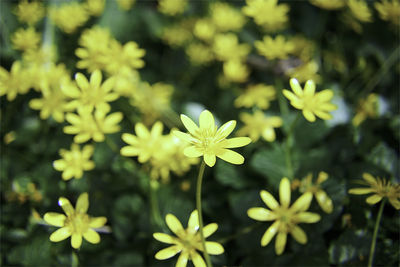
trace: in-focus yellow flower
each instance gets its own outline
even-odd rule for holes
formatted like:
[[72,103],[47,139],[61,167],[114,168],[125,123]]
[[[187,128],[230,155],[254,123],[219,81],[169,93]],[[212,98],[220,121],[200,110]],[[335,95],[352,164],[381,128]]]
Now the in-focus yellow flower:
[[246,44],[239,44],[237,35],[232,33],[225,34],[220,34],[216,35],[214,41],[213,46],[213,50],[218,60],[225,61],[237,59],[242,60],[246,58],[249,53],[251,49],[250,45]]
[[284,28],[289,20],[288,15],[289,9],[289,5],[285,4],[278,4],[278,0],[246,0],[246,6],[242,10],[244,14],[254,19],[255,23],[261,26],[269,32],[275,32]]
[[89,14],[95,16],[100,16],[103,12],[105,5],[106,1],[104,0],[86,0],[85,7]]
[[357,127],[358,126],[365,120],[368,118],[375,118],[378,116],[379,106],[379,96],[373,93],[368,95],[366,99],[361,99],[358,104],[356,115],[354,116],[352,120],[352,124]]
[[25,94],[29,91],[30,87],[30,83],[26,78],[26,70],[22,68],[21,61],[16,61],[12,64],[10,72],[0,66],[0,96],[7,95],[7,100],[10,101],[14,100],[18,94]]
[[270,193],[264,190],[260,192],[261,199],[271,210],[260,207],[251,208],[246,212],[250,218],[260,221],[275,221],[265,232],[261,240],[261,246],[267,246],[275,235],[277,234],[275,245],[275,251],[277,255],[282,254],[285,248],[287,239],[287,234],[291,234],[296,241],[302,244],[308,243],[306,233],[297,225],[300,223],[314,223],[320,221],[320,215],[315,213],[307,212],[312,200],[312,193],[308,192],[301,196],[290,206],[291,195],[290,182],[288,178],[283,178],[280,183],[279,189],[280,205]]
[[110,74],[114,74],[118,73],[120,69],[124,67],[128,67],[133,69],[137,69],[142,68],[145,64],[142,58],[145,54],[145,50],[140,48],[136,42],[131,41],[122,46],[117,40],[111,40],[110,47],[111,52],[106,55],[106,60],[107,64],[106,67],[106,71]]
[[21,28],[16,31],[12,36],[11,38],[12,44],[14,49],[19,50],[26,51],[37,48],[40,42],[41,38],[40,34],[36,32],[34,28],[30,27],[26,29]]
[[313,183],[312,175],[311,173],[309,174],[304,178],[300,181],[296,180],[292,182],[292,188],[295,187],[299,186],[299,191],[303,193],[310,192],[313,194],[322,210],[327,213],[331,213],[333,210],[333,205],[332,201],[326,193],[322,188],[321,184],[327,180],[329,175],[325,172],[320,172],[317,179],[315,183]]
[[188,2],[187,0],[159,0],[158,10],[162,13],[166,15],[173,16],[181,14],[184,12],[187,6]]
[[229,81],[241,83],[247,81],[250,72],[249,69],[245,63],[238,59],[234,59],[224,62],[223,67],[223,71],[224,75]]
[[190,61],[193,65],[201,65],[209,63],[214,59],[214,55],[210,47],[201,43],[191,43],[191,44],[187,46],[185,51]]
[[158,121],[152,127],[150,132],[142,123],[137,123],[135,126],[135,130],[136,136],[131,134],[126,133],[122,134],[122,140],[129,145],[124,147],[120,150],[121,155],[129,157],[138,156],[138,161],[143,163],[149,160],[155,152],[156,153],[160,148],[162,139],[163,124]]
[[185,133],[178,131],[174,131],[174,134],[178,137],[190,143],[192,145],[184,149],[184,154],[189,157],[198,157],[203,156],[206,164],[211,167],[215,166],[216,157],[218,157],[233,164],[242,164],[244,161],[244,157],[238,153],[228,149],[231,148],[235,148],[247,145],[251,142],[251,139],[247,137],[238,137],[226,139],[228,135],[232,132],[236,125],[236,121],[232,120],[224,124],[218,130],[216,126],[213,115],[208,110],[204,110],[200,115],[199,122],[199,128],[188,116],[181,114],[181,118],[182,122],[189,133]]
[[50,7],[50,18],[53,22],[58,27],[63,31],[68,34],[75,32],[77,28],[85,24],[89,18],[89,15],[83,4],[76,2],[68,2],[64,3],[57,7]]
[[84,107],[91,111],[95,108],[100,111],[106,112],[110,109],[110,105],[107,103],[115,100],[119,97],[117,93],[113,92],[112,91],[115,82],[114,78],[110,78],[102,83],[102,75],[99,70],[95,70],[90,77],[90,81],[81,73],[76,73],[75,76],[77,87],[74,86],[62,87],[62,89],[65,95],[73,99],[68,103],[69,107],[73,108]]
[[312,80],[316,82],[317,83],[319,83],[321,79],[320,75],[317,74],[319,67],[316,61],[311,60],[311,61],[305,63],[295,68],[290,69],[289,68],[285,74],[289,77],[297,79],[298,81],[302,83],[307,81],[308,80]]
[[31,26],[35,25],[35,24],[43,18],[45,14],[45,10],[41,2],[37,1],[31,2],[26,1],[28,0],[22,0],[18,5],[15,10],[15,13],[17,17],[20,22],[26,23]]
[[289,40],[285,40],[285,36],[279,35],[274,39],[270,36],[264,36],[263,41],[255,41],[254,44],[259,54],[260,54],[269,60],[280,59],[284,59],[288,58],[289,54],[291,54],[295,47],[295,46],[293,42]]
[[339,9],[345,6],[345,4],[346,4],[344,0],[309,0],[311,4],[323,9],[332,10]]
[[118,7],[125,11],[129,11],[132,7],[135,4],[136,0],[117,0]]
[[328,89],[322,91],[317,93],[315,91],[316,87],[314,82],[311,80],[307,81],[303,90],[299,83],[296,79],[292,78],[290,82],[291,87],[294,93],[293,93],[288,90],[284,89],[283,93],[286,98],[290,100],[291,105],[297,109],[302,110],[303,115],[308,121],[313,122],[316,120],[316,116],[324,120],[328,120],[332,118],[332,116],[329,112],[338,108],[330,102],[333,97],[333,91]]
[[392,183],[384,178],[382,179],[378,177],[376,178],[371,175],[372,174],[367,173],[363,173],[363,178],[366,182],[361,182],[369,187],[357,188],[349,189],[349,193],[358,195],[369,194],[374,193],[366,199],[367,204],[373,205],[379,202],[384,198],[387,198],[391,204],[395,209],[400,210],[400,185],[396,183]]
[[194,26],[193,32],[194,36],[195,36],[201,40],[208,42],[212,40],[213,39],[216,32],[216,27],[212,21],[211,19],[205,18],[207,19],[203,18],[197,20]]
[[81,107],[77,109],[78,114],[72,113],[68,113],[66,116],[66,120],[72,125],[65,126],[63,130],[65,134],[75,134],[74,141],[76,143],[83,143],[91,139],[97,142],[102,142],[105,138],[104,134],[119,132],[120,128],[119,123],[122,120],[123,116],[121,112],[115,112],[107,116],[107,112],[96,110],[92,113],[89,108]]
[[61,196],[58,201],[59,206],[62,208],[66,215],[54,212],[46,212],[43,219],[49,224],[54,226],[61,227],[50,235],[50,241],[55,242],[61,241],[71,236],[71,246],[76,249],[80,249],[82,242],[82,237],[89,242],[93,244],[96,244],[100,242],[100,235],[96,232],[96,228],[101,228],[106,224],[107,218],[105,217],[92,217],[87,214],[87,211],[89,206],[88,193],[84,193],[79,196],[74,210],[69,200]]
[[218,2],[210,3],[211,18],[213,23],[219,31],[223,32],[228,31],[239,31],[244,25],[246,21],[245,18],[240,11],[227,3]]
[[268,109],[270,105],[270,101],[274,100],[276,97],[276,92],[274,87],[272,86],[261,84],[257,84],[255,85],[251,85],[247,87],[247,89],[242,92],[239,97],[236,98],[234,104],[237,107],[242,107],[251,108],[255,106],[261,109]]
[[[172,214],[167,214],[165,219],[167,224],[170,229],[177,237],[162,233],[154,233],[153,237],[157,240],[164,243],[173,244],[170,247],[163,249],[156,253],[155,258],[159,260],[164,260],[172,257],[179,253],[181,253],[175,266],[178,267],[185,267],[190,259],[196,267],[207,267],[202,257],[198,251],[204,251],[200,235],[198,213],[196,209],[191,213],[186,230],[185,230],[179,220]],[[219,255],[225,252],[221,244],[211,241],[206,241],[205,244],[207,253],[213,255]],[[217,223],[212,223],[204,226],[203,231],[204,238],[211,236],[218,228]]]
[[374,4],[377,11],[378,11],[379,15],[382,20],[389,21],[394,24],[396,25],[400,25],[400,1],[398,0],[381,0],[381,1]]
[[353,16],[358,20],[362,22],[372,22],[372,13],[368,6],[367,2],[363,0],[348,0],[347,4]]
[[253,113],[255,114],[245,113],[241,113],[239,117],[245,125],[239,130],[238,130],[237,134],[241,136],[249,136],[253,142],[257,142],[261,135],[265,141],[271,142],[274,141],[276,137],[274,129],[282,126],[283,122],[281,118],[277,116],[268,116],[270,117],[265,116],[264,112],[258,110]]
[[62,171],[62,180],[69,180],[72,178],[80,179],[83,175],[83,172],[94,169],[95,165],[93,161],[90,160],[90,158],[93,154],[94,149],[92,145],[85,145],[81,151],[79,145],[73,143],[71,146],[71,150],[69,151],[65,149],[60,149],[59,153],[62,158],[53,162],[53,167],[58,171]]

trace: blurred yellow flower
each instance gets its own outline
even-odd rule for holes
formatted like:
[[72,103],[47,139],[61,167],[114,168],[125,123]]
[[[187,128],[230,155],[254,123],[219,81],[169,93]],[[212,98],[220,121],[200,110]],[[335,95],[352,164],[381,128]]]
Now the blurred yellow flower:
[[216,31],[216,27],[213,23],[211,19],[207,18],[203,18],[197,20],[194,26],[193,32],[194,36],[195,36],[201,40],[206,41],[206,42],[210,41],[214,38]]
[[162,13],[166,15],[173,16],[181,14],[184,12],[187,6],[188,2],[187,0],[159,0],[158,6],[158,10]]
[[93,161],[90,160],[90,158],[93,154],[94,148],[92,145],[85,145],[81,151],[79,145],[73,143],[71,146],[71,150],[60,149],[59,153],[62,158],[53,162],[53,167],[58,171],[62,171],[62,180],[69,180],[72,178],[80,179],[83,175],[83,172],[94,169],[95,165]]
[[79,107],[77,110],[78,114],[72,113],[68,113],[66,116],[66,120],[72,125],[65,126],[63,129],[64,133],[69,134],[75,134],[74,141],[76,143],[83,143],[91,139],[97,142],[102,142],[105,138],[104,134],[119,132],[120,128],[119,123],[122,120],[123,116],[121,112],[117,112],[107,115],[107,112],[96,110],[92,112],[87,108],[83,107]]
[[286,59],[293,50],[295,46],[293,42],[289,40],[285,40],[285,36],[279,35],[274,39],[270,36],[264,36],[263,41],[255,41],[254,44],[259,54],[263,55],[266,59],[270,60],[277,59]]
[[11,131],[7,133],[4,136],[3,140],[6,145],[12,143],[14,140],[15,142],[16,136],[16,135],[15,131]]
[[45,14],[45,10],[42,3],[38,1],[30,2],[26,1],[28,0],[22,0],[24,1],[20,1],[14,12],[20,22],[26,23],[31,26],[35,25],[35,24],[43,18]]
[[311,4],[323,9],[332,10],[339,9],[345,6],[345,4],[346,4],[344,0],[309,0]]
[[390,21],[392,23],[396,25],[400,25],[400,1],[398,0],[382,0],[379,2],[375,2],[375,7],[378,12],[381,19],[386,21]]
[[348,0],[347,4],[353,16],[358,20],[362,22],[372,22],[372,13],[368,6],[367,2],[363,0]]
[[275,32],[282,29],[286,27],[288,20],[289,5],[285,4],[278,4],[278,0],[246,0],[246,6],[242,8],[243,13],[248,16],[254,19],[255,23],[263,27],[266,31],[271,32]]
[[237,107],[242,107],[251,108],[255,106],[261,109],[268,109],[270,105],[270,101],[274,100],[276,97],[276,92],[274,87],[272,86],[261,84],[257,84],[255,85],[251,85],[247,87],[247,89],[242,92],[239,97],[236,98],[234,104]]
[[261,246],[267,246],[275,235],[277,234],[275,245],[275,251],[277,255],[282,254],[285,248],[287,240],[287,234],[291,234],[297,242],[303,244],[307,243],[307,238],[306,233],[297,225],[300,223],[314,223],[320,221],[320,215],[315,213],[307,212],[312,200],[312,195],[309,191],[301,196],[290,206],[291,195],[290,182],[287,178],[283,178],[280,183],[279,189],[280,205],[270,193],[264,190],[260,192],[261,199],[271,210],[260,207],[254,207],[249,209],[247,213],[250,218],[260,221],[275,221],[265,232],[261,240]]
[[105,0],[86,0],[85,7],[89,14],[95,16],[100,16],[103,12],[106,2]]
[[306,62],[295,68],[289,69],[285,73],[288,77],[295,78],[300,82],[302,83],[307,81],[308,80],[312,80],[318,83],[320,82],[321,78],[317,73],[319,69],[317,62],[312,60],[313,61]]
[[210,4],[211,19],[213,23],[219,31],[223,32],[228,31],[239,31],[244,25],[246,21],[245,18],[239,10],[227,3],[219,2],[214,2]]
[[118,7],[123,10],[128,11],[131,9],[134,4],[135,4],[136,0],[117,0]]
[[127,67],[124,67],[120,69],[118,73],[113,75],[112,77],[114,78],[115,82],[113,89],[117,94],[121,96],[130,97],[137,92],[139,83],[141,82],[140,76],[138,71],[132,69]]
[[12,185],[12,191],[5,192],[5,197],[7,201],[17,201],[22,204],[30,200],[36,202],[40,202],[43,198],[42,194],[37,188],[35,184],[31,182],[29,178],[21,178],[23,179],[19,179],[13,180]]
[[75,32],[77,28],[85,24],[89,18],[89,15],[85,8],[83,4],[76,2],[67,2],[55,7],[51,7],[49,13],[50,18],[53,22],[58,27],[64,32],[68,34]]
[[384,178],[382,179],[378,177],[376,178],[371,175],[372,174],[367,173],[363,173],[363,179],[366,181],[362,183],[368,186],[368,187],[350,189],[348,192],[352,194],[360,195],[374,193],[366,199],[367,204],[373,205],[379,202],[384,198],[387,198],[391,204],[395,209],[400,210],[400,185],[396,183],[392,183]]
[[80,249],[82,242],[82,237],[89,242],[93,244],[96,244],[100,242],[100,235],[96,232],[96,228],[100,228],[104,226],[107,220],[107,217],[92,217],[87,214],[87,211],[89,206],[88,193],[84,193],[79,196],[74,210],[69,200],[61,196],[58,201],[59,206],[62,208],[66,215],[54,212],[48,212],[44,214],[44,220],[49,224],[54,226],[61,227],[50,235],[50,241],[55,242],[61,241],[71,236],[71,246],[76,249]]
[[[197,209],[191,213],[186,230],[185,230],[179,220],[172,214],[167,214],[165,219],[167,224],[170,229],[176,236],[176,237],[163,233],[154,233],[153,236],[158,241],[168,244],[173,244],[170,247],[163,249],[156,253],[155,258],[159,260],[164,260],[172,257],[179,253],[181,253],[175,266],[180,267],[185,267],[190,259],[196,267],[206,267],[206,264],[202,257],[198,251],[204,251],[204,249],[201,240],[199,229],[199,222]],[[224,253],[224,249],[221,244],[211,241],[206,241],[205,244],[207,252],[212,255],[218,255]],[[211,236],[218,228],[218,226],[215,222],[207,225],[203,228],[204,238]]]
[[249,53],[251,49],[250,45],[246,44],[239,44],[237,35],[232,33],[228,33],[226,34],[220,34],[216,35],[213,44],[213,50],[218,60],[225,61],[236,59],[242,60],[246,58]]
[[27,64],[26,65],[30,67],[34,66],[39,67],[43,67],[43,65],[50,63],[54,63],[56,59],[56,48],[53,44],[53,46],[45,44],[42,44],[41,46],[35,49],[30,49],[24,52],[22,56],[23,56],[23,62]]
[[187,46],[185,51],[190,61],[193,65],[201,65],[206,64],[214,60],[214,55],[212,51],[209,46],[207,46],[201,43],[191,43],[191,44]]
[[10,101],[14,100],[18,94],[25,94],[29,91],[30,87],[30,81],[26,79],[26,70],[22,68],[21,61],[16,61],[12,64],[10,72],[0,66],[0,96],[7,95],[7,100]]
[[354,116],[352,120],[352,124],[357,127],[358,126],[365,120],[368,118],[375,118],[378,116],[379,104],[379,97],[377,94],[373,93],[368,95],[366,99],[361,99],[358,104],[356,115]]
[[175,25],[165,27],[163,30],[162,36],[161,38],[169,45],[173,47],[179,47],[184,45],[192,39],[192,32],[187,29],[183,27],[179,24],[175,24]]
[[322,188],[321,184],[327,180],[329,175],[325,172],[320,172],[315,183],[313,183],[312,174],[309,174],[304,178],[300,181],[296,180],[292,182],[292,187],[298,187],[293,185],[298,184],[299,188],[299,191],[302,193],[311,192],[324,212],[329,213],[333,212],[333,205],[332,201],[326,193]]
[[299,35],[296,35],[290,39],[293,44],[295,44],[292,51],[292,54],[299,57],[303,62],[309,62],[312,58],[316,49],[315,47],[315,43],[311,40],[308,39],[303,36]]
[[105,69],[110,74],[114,74],[118,73],[120,69],[124,67],[128,67],[133,69],[137,69],[142,68],[145,64],[142,58],[145,54],[145,50],[140,48],[136,42],[130,41],[124,45],[121,45],[117,40],[111,40],[110,47],[110,53],[107,53],[106,58],[107,65]]
[[333,91],[328,89],[322,91],[317,93],[315,91],[316,87],[314,82],[311,80],[307,81],[303,90],[299,83],[296,79],[292,78],[290,82],[291,87],[294,93],[293,93],[288,90],[284,89],[283,93],[286,98],[290,100],[291,105],[297,109],[302,110],[303,116],[309,121],[313,123],[316,119],[315,115],[324,120],[328,120],[332,118],[332,115],[328,113],[333,110],[337,109],[336,105],[335,105],[330,102],[333,97]]
[[283,122],[281,118],[277,116],[272,116],[266,117],[263,111],[257,110],[253,114],[247,113],[241,113],[239,116],[245,125],[239,130],[238,129],[237,135],[244,136],[249,136],[253,142],[257,142],[261,135],[265,141],[271,142],[274,141],[276,137],[274,129],[282,126]]
[[224,75],[229,81],[241,83],[247,81],[249,74],[249,69],[246,64],[245,64],[238,59],[233,59],[225,62],[224,61],[223,67],[223,71]]
[[251,142],[251,139],[247,137],[237,137],[229,139],[225,138],[232,132],[236,125],[236,121],[232,120],[224,124],[218,130],[216,126],[213,115],[208,110],[204,110],[200,115],[199,122],[199,128],[188,116],[181,114],[181,118],[182,122],[189,133],[185,133],[178,131],[174,131],[174,134],[178,137],[190,143],[192,145],[184,149],[184,154],[189,157],[198,157],[203,156],[206,164],[211,167],[215,166],[216,157],[218,157],[233,164],[243,164],[244,160],[244,157],[238,153],[228,149],[231,148],[235,148],[247,145]]
[[30,27],[26,29],[22,28],[19,29],[12,35],[11,39],[13,48],[17,50],[27,51],[32,49],[36,49],[37,48],[39,44],[41,39],[41,35],[35,31],[34,27]]

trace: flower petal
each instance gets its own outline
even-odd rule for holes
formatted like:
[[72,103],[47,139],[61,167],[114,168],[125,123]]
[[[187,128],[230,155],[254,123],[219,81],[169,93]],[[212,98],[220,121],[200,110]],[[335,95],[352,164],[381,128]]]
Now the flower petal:
[[224,253],[224,249],[222,245],[216,242],[208,241],[205,243],[207,252],[212,255],[219,255],[223,253]]
[[376,191],[372,188],[353,188],[348,191],[351,194],[355,194],[357,195],[368,194]]
[[[192,260],[195,267],[207,267],[207,266],[204,260],[200,254],[195,251],[192,251],[190,254],[191,260]],[[178,267],[178,264],[177,265]]]
[[214,129],[215,127],[215,123],[214,118],[211,112],[207,110],[204,110],[200,115],[199,120],[199,124],[201,129]]
[[73,233],[71,237],[71,246],[76,249],[80,248],[80,247],[82,243],[82,236],[81,234]]
[[299,223],[314,223],[319,221],[321,217],[320,216],[320,215],[315,213],[309,212],[301,212],[293,216],[294,220]]
[[296,200],[292,206],[290,208],[293,212],[298,211],[304,211],[308,209],[311,203],[312,199],[313,196],[311,192],[306,192]]
[[227,149],[221,149],[216,156],[222,159],[223,160],[233,164],[243,164],[244,162],[244,157],[238,153],[234,151]]
[[275,220],[277,217],[275,213],[271,212],[271,211],[261,207],[253,207],[248,210],[247,213],[249,217],[255,220],[262,221],[268,221]]
[[290,84],[291,88],[296,95],[300,97],[303,96],[303,91],[297,79],[293,78],[291,79],[290,80]]
[[377,183],[377,181],[371,174],[367,173],[363,173],[362,177],[363,177],[364,180],[368,182],[368,183],[372,185],[376,185]]
[[60,197],[58,203],[59,205],[63,210],[67,216],[71,216],[74,212],[74,209],[69,200],[63,197]]
[[184,152],[183,152],[185,156],[190,157],[199,157],[203,155],[204,154],[195,147],[196,146],[189,146],[184,149]]
[[310,111],[305,109],[304,108],[302,112],[307,121],[312,122],[314,122],[316,119],[315,115]]
[[381,202],[382,197],[381,195],[375,194],[371,196],[366,199],[366,201],[368,204],[373,205],[379,202],[380,200]]
[[242,147],[247,145],[252,142],[251,138],[245,137],[237,137],[233,138],[227,139],[223,141],[223,147],[226,148],[233,148]]
[[107,218],[105,217],[91,217],[89,223],[89,227],[94,228],[99,228],[105,225],[107,221]]
[[[182,252],[178,259],[176,264],[175,267],[186,267],[187,265],[187,264],[189,257],[189,253],[185,251],[183,252]],[[206,267],[205,265],[204,267]]]
[[292,102],[292,101],[296,101],[300,100],[298,98],[298,96],[297,96],[290,91],[285,89],[282,92],[285,97]]
[[182,250],[183,249],[179,246],[175,245],[167,248],[163,249],[156,253],[155,258],[159,260],[162,260],[170,258],[174,256]]
[[216,156],[213,154],[204,154],[204,158],[203,156],[205,162],[209,167],[213,167],[215,164],[216,160]]
[[290,182],[288,178],[285,177],[281,180],[279,188],[279,193],[281,206],[285,207],[286,208],[290,205],[291,191],[290,186]]
[[307,237],[305,232],[298,226],[294,226],[290,232],[292,236],[293,236],[296,241],[302,244],[308,243],[307,242]]
[[313,96],[315,93],[316,86],[314,82],[315,81],[309,80],[307,80],[304,88],[304,96]]
[[194,141],[194,138],[189,134],[181,132],[182,131],[173,130],[172,133],[174,135],[180,139],[182,140],[190,143]]
[[100,235],[95,231],[94,230],[89,228],[83,235],[84,239],[93,244],[96,244],[100,242]]
[[85,76],[81,73],[76,73],[75,75],[75,79],[77,84],[82,91],[87,89],[89,87],[89,83]]
[[78,213],[85,214],[87,211],[89,206],[88,193],[82,193],[79,197],[77,201],[75,211]]
[[235,120],[231,120],[222,125],[217,131],[216,135],[221,139],[223,139],[230,135],[234,129],[236,125],[236,121]]
[[[190,228],[196,231],[198,230],[199,226],[199,220],[198,211],[196,210],[194,210],[191,214],[189,218],[188,224],[188,228]],[[203,230],[204,232],[204,227]]]
[[138,137],[145,139],[149,137],[150,135],[149,131],[148,130],[143,124],[144,123],[137,123],[135,126],[135,132]]
[[180,236],[181,232],[184,231],[184,230],[181,223],[180,222],[173,214],[167,214],[166,217],[166,222],[171,231],[178,236]]
[[139,149],[132,146],[126,146],[121,148],[120,153],[123,156],[130,157],[139,155],[139,151],[140,151]]
[[134,135],[128,133],[124,133],[123,135],[122,133],[122,140],[128,144],[133,145],[137,145],[139,143],[138,138]]
[[203,228],[203,232],[204,238],[206,238],[212,235],[218,228],[218,224],[216,223],[211,223],[207,225]]
[[102,80],[102,75],[100,71],[101,70],[96,70],[91,74],[90,79],[90,85],[92,86],[92,90],[99,88]]
[[261,242],[261,246],[267,246],[272,239],[275,235],[277,232],[280,225],[280,221],[275,221],[266,231],[262,237]]
[[319,205],[322,209],[323,211],[327,213],[331,213],[333,209],[333,205],[332,201],[326,193],[326,192],[322,190],[318,190],[315,194],[315,196]]
[[163,233],[153,233],[153,237],[157,240],[164,243],[170,244],[174,244],[175,242],[175,238],[167,234]]
[[62,214],[53,212],[47,212],[46,214],[45,212],[43,219],[49,224],[54,226],[63,227],[65,222],[66,216]]
[[260,196],[264,203],[272,210],[274,210],[279,207],[279,204],[273,196],[268,192],[264,190],[263,190],[261,191],[260,192]]
[[180,117],[183,124],[188,131],[193,135],[195,135],[199,128],[198,127],[189,117],[183,114],[182,113]]
[[57,230],[50,235],[50,241],[54,242],[58,242],[63,240],[67,238],[72,235],[70,228],[68,227],[64,227]]
[[285,232],[279,232],[277,235],[277,237],[275,243],[275,251],[277,255],[281,255],[283,252],[285,248],[287,239],[287,233]]

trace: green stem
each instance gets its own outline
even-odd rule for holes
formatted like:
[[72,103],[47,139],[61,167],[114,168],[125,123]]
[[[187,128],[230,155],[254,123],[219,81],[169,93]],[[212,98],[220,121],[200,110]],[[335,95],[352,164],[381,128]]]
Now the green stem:
[[246,234],[252,231],[263,224],[260,223],[256,223],[254,224],[244,228],[238,232],[234,234],[221,239],[216,242],[221,243],[223,243],[222,244],[227,242],[235,238],[244,234]]
[[77,255],[75,251],[72,251],[71,256],[71,267],[78,267],[79,265],[79,260]]
[[293,143],[293,134],[295,126],[301,115],[298,113],[295,119],[290,126],[288,131],[287,136],[285,143],[285,159],[286,165],[288,172],[289,179],[294,179],[294,172],[292,162],[291,150]]
[[159,182],[150,180],[149,183],[149,184],[150,205],[152,217],[155,224],[156,225],[161,228],[164,229],[164,226],[163,221],[161,216],[157,198],[158,183]]
[[212,267],[212,265],[208,254],[206,248],[205,244],[205,240],[203,232],[203,220],[202,216],[201,195],[201,191],[202,183],[205,167],[205,161],[203,160],[200,167],[197,181],[196,194],[196,207],[198,212],[199,226],[200,235],[203,249],[203,253],[208,267]]
[[375,225],[372,241],[371,245],[369,258],[368,263],[368,267],[372,267],[375,250],[377,236],[379,229],[380,222],[382,217],[384,207],[386,199],[385,197],[381,202],[378,214]]
[[119,149],[118,147],[113,141],[110,137],[106,136],[105,139],[106,143],[113,152],[119,154]]

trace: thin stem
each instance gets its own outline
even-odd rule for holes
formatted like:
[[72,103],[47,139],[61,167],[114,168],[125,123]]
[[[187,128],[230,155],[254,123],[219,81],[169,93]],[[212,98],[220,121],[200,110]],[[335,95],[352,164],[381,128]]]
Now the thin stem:
[[75,251],[72,251],[71,256],[71,267],[78,267],[79,265],[79,260],[77,255]]
[[201,195],[201,191],[202,183],[205,167],[205,161],[203,160],[200,167],[197,181],[196,194],[196,207],[198,212],[199,226],[200,235],[203,249],[203,253],[208,267],[212,267],[212,265],[208,254],[206,248],[205,244],[205,240],[203,232],[203,220],[202,216]]
[[119,154],[119,149],[118,147],[113,141],[110,137],[106,136],[105,139],[106,143],[113,152]]
[[164,229],[164,226],[163,221],[161,216],[157,198],[158,182],[156,181],[151,180],[150,182],[149,180],[149,187],[150,203],[150,207],[153,220],[155,224],[156,225],[161,228]]
[[375,225],[372,241],[371,245],[369,258],[368,263],[368,267],[372,267],[375,250],[377,236],[379,229],[380,222],[382,217],[384,207],[386,199],[385,197],[381,202],[378,214]]
[[292,162],[291,150],[293,143],[293,134],[295,126],[301,115],[298,113],[295,119],[290,126],[288,131],[287,136],[285,143],[285,159],[286,165],[288,172],[289,179],[294,179],[294,172]]
[[238,232],[234,234],[221,239],[216,242],[220,243],[225,243],[240,236],[248,233],[252,231],[263,224],[259,223],[256,223],[254,224],[249,226],[242,229]]

